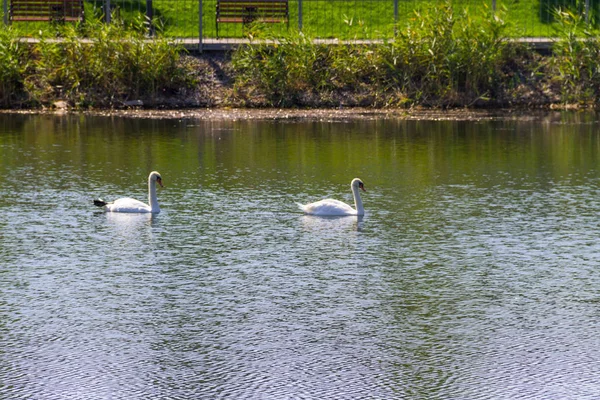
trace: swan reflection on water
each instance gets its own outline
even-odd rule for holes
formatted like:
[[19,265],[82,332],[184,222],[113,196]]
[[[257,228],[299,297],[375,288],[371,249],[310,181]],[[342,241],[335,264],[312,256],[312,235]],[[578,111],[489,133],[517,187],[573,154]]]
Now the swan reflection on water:
[[111,241],[112,255],[118,258],[119,254],[127,254],[131,255],[132,252],[147,251],[154,246],[162,235],[162,230],[159,222],[160,218],[157,214],[151,213],[122,213],[108,212],[103,214],[102,217],[106,218],[103,223],[100,223],[103,236],[111,237]]
[[130,237],[130,238],[139,237],[149,228],[157,226],[159,218],[157,214],[151,213],[122,213],[108,212],[104,214],[109,227],[119,236]]
[[323,216],[303,215],[300,217],[303,228],[308,231],[319,232],[359,231],[361,231],[364,218],[364,216]]
[[104,214],[108,222],[110,222],[116,225],[127,226],[134,226],[151,225],[158,220],[158,215],[153,213],[119,213],[109,212]]

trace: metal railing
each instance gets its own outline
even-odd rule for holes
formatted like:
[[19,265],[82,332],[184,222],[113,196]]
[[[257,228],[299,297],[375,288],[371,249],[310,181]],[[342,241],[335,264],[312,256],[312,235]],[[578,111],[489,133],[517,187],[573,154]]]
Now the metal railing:
[[[407,21],[416,19],[415,10],[426,8],[435,5],[438,0],[289,0],[289,29],[299,29],[315,38],[360,39],[391,38]],[[143,15],[154,22],[151,26],[161,30],[168,36],[199,43],[216,41],[216,22],[215,18],[216,0],[85,0],[85,18],[100,18],[110,23],[112,18],[121,18],[125,20]],[[510,23],[510,35],[516,37],[546,37],[553,36],[555,23],[553,10],[570,7],[585,16],[585,21],[594,27],[598,25],[600,13],[600,2],[587,0],[580,4],[571,0],[487,0],[483,2],[478,0],[453,0],[452,5],[455,9],[467,8],[473,10],[484,7],[494,10],[502,10],[505,20]],[[219,42],[232,42],[247,35],[247,25],[238,23],[219,24]],[[287,24],[270,24],[275,36],[279,31],[283,36],[287,29]],[[3,22],[8,23],[10,0],[3,0]],[[39,23],[17,23],[28,29],[24,24],[29,24],[34,31],[41,29]]]

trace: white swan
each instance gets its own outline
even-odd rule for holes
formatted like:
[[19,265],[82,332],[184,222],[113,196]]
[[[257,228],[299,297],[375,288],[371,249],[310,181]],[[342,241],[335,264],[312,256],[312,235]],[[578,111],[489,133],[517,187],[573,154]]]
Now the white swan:
[[111,202],[106,202],[101,199],[94,200],[95,206],[103,207],[106,212],[137,213],[159,213],[160,209],[157,198],[156,189],[156,183],[163,187],[161,175],[158,172],[154,171],[150,173],[148,180],[148,205],[138,200],[131,198],[121,198]]
[[355,206],[355,209],[343,202],[332,199],[326,199],[305,205],[299,204],[298,205],[303,212],[310,215],[327,216],[347,216],[349,215],[364,216],[364,209],[361,197],[359,191],[361,189],[366,192],[363,182],[358,178],[354,178],[351,183],[351,187],[353,194]]

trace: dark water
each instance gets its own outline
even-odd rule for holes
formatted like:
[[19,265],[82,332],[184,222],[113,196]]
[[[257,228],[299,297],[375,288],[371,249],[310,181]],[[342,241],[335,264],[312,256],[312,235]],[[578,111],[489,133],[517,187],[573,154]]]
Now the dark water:
[[[157,120],[79,116],[0,115],[0,399],[592,399],[600,394],[600,128],[598,114],[546,114],[535,118],[474,121],[404,121],[389,119],[350,122]],[[92,198],[147,197],[146,180],[151,169],[160,171],[166,186],[158,192],[162,212],[158,215],[106,215],[92,205]],[[358,176],[365,182],[365,218],[323,218],[302,216],[294,203],[332,197],[351,202],[350,180]]]

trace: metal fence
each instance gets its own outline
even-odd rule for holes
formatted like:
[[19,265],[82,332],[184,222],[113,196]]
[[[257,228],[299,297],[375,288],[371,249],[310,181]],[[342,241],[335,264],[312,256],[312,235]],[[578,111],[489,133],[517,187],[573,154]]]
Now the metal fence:
[[[299,29],[316,38],[361,39],[390,38],[409,21],[416,18],[415,11],[434,6],[438,0],[289,0],[289,24],[269,24],[275,35],[285,33],[287,29]],[[112,18],[121,18],[125,20],[142,16],[150,18],[154,21],[153,25],[170,37],[181,38],[191,42],[206,43],[227,43],[246,36],[248,25],[241,23],[219,23],[219,41],[216,40],[217,25],[215,15],[217,0],[90,0],[84,2],[86,18],[98,18],[110,22]],[[500,12],[509,24],[509,34],[516,37],[548,37],[554,35],[555,19],[554,11],[560,8],[574,10],[582,15],[591,27],[596,27],[600,8],[600,0],[452,0],[452,8],[475,10],[483,7]],[[16,22],[25,31],[42,29],[43,23]],[[9,23],[8,14],[11,0],[1,0],[3,4],[4,22]]]

